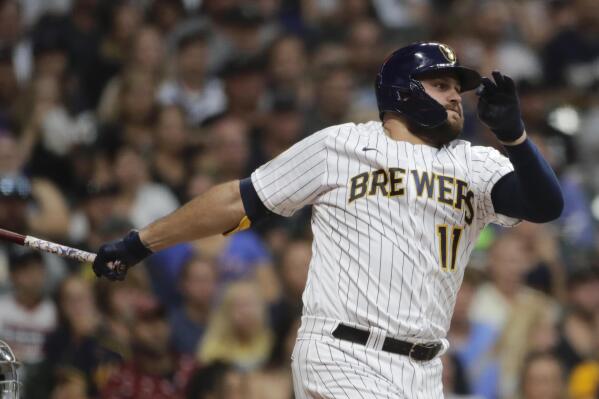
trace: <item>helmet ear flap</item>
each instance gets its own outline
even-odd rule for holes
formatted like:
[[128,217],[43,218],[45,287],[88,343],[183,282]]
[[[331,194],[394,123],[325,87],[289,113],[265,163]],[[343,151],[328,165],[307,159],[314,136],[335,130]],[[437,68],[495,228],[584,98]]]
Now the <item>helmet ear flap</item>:
[[421,82],[415,79],[411,78],[410,77],[409,87],[411,92],[416,92],[420,91],[421,92],[425,92],[424,86],[423,86]]
[[410,85],[411,89],[411,95],[409,100],[403,106],[406,116],[421,127],[428,128],[434,128],[439,126],[447,121],[447,112],[443,106],[429,95],[426,92],[421,82],[411,79]]
[[444,107],[426,93],[421,82],[411,78],[407,88],[400,87],[378,86],[376,92],[379,105],[379,115],[382,121],[385,112],[393,112],[404,116],[413,122],[424,128],[432,128],[442,125],[447,119],[447,113]]

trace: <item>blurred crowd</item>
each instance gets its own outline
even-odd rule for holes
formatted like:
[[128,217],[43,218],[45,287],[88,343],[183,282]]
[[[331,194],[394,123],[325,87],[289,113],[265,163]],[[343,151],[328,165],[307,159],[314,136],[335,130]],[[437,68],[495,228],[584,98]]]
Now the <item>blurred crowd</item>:
[[[517,80],[527,130],[557,172],[565,195],[565,211],[558,221],[545,225],[523,223],[508,231],[489,226],[481,236],[459,294],[449,334],[451,350],[443,357],[446,398],[599,399],[599,276],[597,228],[599,210],[599,0],[0,0],[0,227],[94,251],[103,243],[164,215],[217,183],[249,176],[252,170],[308,135],[329,125],[378,119],[373,83],[377,68],[391,50],[417,40],[436,40],[452,45],[463,63],[488,74],[496,68]],[[292,399],[290,364],[311,251],[309,208],[289,219],[275,218],[235,235],[213,237],[167,249],[132,269],[124,283],[96,279],[88,266],[0,242],[0,339],[7,341],[21,362],[25,399],[83,399],[170,398],[181,399]],[[478,144],[501,147],[476,118],[476,95],[464,96],[466,123],[463,138]]]

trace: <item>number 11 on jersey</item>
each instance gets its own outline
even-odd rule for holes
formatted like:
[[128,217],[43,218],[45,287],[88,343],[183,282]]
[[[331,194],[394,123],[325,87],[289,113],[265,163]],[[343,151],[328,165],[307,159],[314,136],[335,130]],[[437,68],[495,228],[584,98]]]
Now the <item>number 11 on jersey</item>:
[[460,226],[451,226],[451,230],[447,224],[440,224],[436,226],[436,232],[439,244],[439,256],[441,267],[444,271],[454,272],[456,270],[457,252],[461,236],[464,228]]

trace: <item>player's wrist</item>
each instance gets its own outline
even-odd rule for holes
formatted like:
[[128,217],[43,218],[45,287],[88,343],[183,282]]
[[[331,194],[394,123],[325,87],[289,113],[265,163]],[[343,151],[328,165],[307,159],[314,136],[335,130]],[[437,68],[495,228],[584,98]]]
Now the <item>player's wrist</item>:
[[151,234],[150,227],[145,227],[145,228],[138,230],[137,231],[139,239],[139,240],[144,247],[153,253],[160,249],[157,249],[155,244],[155,240],[152,240]]
[[136,263],[144,259],[152,254],[152,250],[145,245],[140,236],[139,231],[135,230],[131,230],[123,239],[123,243],[126,249],[132,257],[133,263]]
[[519,117],[513,120],[507,121],[499,127],[492,127],[491,129],[500,142],[504,143],[508,143],[513,142],[520,139],[525,130],[524,121]]
[[525,142],[527,138],[527,135],[525,130],[523,130],[519,137],[516,139],[511,141],[507,141],[499,140],[502,145],[507,146],[516,146]]

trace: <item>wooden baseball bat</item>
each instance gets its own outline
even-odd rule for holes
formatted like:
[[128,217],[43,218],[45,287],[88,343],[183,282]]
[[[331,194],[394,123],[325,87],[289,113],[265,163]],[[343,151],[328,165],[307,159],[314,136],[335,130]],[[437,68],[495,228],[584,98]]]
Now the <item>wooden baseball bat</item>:
[[84,251],[67,246],[44,240],[28,235],[23,235],[0,228],[0,240],[12,242],[18,245],[29,247],[41,251],[55,254],[59,256],[83,262],[88,262],[92,263],[96,257],[96,254]]

